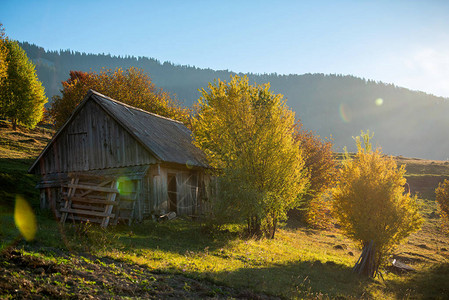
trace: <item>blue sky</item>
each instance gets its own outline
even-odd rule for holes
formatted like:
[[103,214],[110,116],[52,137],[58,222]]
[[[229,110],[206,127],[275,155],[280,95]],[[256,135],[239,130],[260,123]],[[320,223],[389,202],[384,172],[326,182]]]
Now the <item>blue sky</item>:
[[2,0],[0,18],[10,38],[36,44],[50,50],[70,49],[83,52],[152,57],[162,61],[213,69],[226,69],[238,72],[294,74],[317,73],[348,74],[381,81],[449,98],[449,1],[273,1],[186,1],[36,1]]

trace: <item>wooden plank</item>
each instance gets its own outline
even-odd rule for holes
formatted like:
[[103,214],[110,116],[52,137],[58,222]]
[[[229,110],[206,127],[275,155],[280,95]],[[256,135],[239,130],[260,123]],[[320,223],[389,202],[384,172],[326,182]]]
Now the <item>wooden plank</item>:
[[[65,202],[64,203],[64,207],[62,207],[66,209],[70,208],[71,204],[70,197],[71,197],[75,194],[76,188],[77,187],[70,187],[68,192],[68,196]],[[67,213],[65,213],[61,210],[59,210],[64,213],[62,214],[61,217],[60,221],[63,225],[65,222],[67,217]],[[80,178],[72,178],[71,180],[71,184],[74,185],[78,183],[79,179]]]
[[116,216],[112,213],[110,214],[103,212],[97,212],[79,209],[65,208],[61,208],[62,213],[63,212],[70,213],[74,213],[82,215],[89,215],[102,217],[106,217],[108,218]]
[[[106,215],[101,225],[103,227],[107,227],[109,223],[110,218],[113,217],[112,214],[113,205],[106,205],[105,210],[106,211],[104,211]],[[110,193],[109,192],[107,201],[115,201],[117,193]],[[111,188],[115,186],[116,186],[116,182],[114,179],[111,183]],[[108,216],[109,215],[111,216]]]
[[88,210],[95,211],[103,212],[104,211],[104,207],[102,206],[84,205],[82,204],[73,203],[72,204],[71,208],[76,209]]
[[142,189],[141,182],[143,180],[138,180],[137,182],[133,184],[133,187],[137,189],[135,193],[135,197],[138,207],[138,214],[137,214],[139,222],[143,220],[142,212],[143,208],[142,202],[142,198],[140,194]]
[[[108,184],[111,180],[108,180],[104,181],[97,185],[100,187],[103,187]],[[79,196],[83,197],[87,195],[93,191],[90,190],[85,192],[84,192]]]
[[113,193],[119,193],[118,189],[110,187],[109,188],[105,187],[94,186],[90,185],[78,184],[66,184],[68,185],[64,185],[64,187],[81,189],[85,190],[89,190],[102,192]]
[[68,219],[77,221],[81,221],[95,223],[101,224],[103,220],[103,218],[88,218],[80,216],[74,215],[70,215],[69,214]]
[[107,168],[111,167],[110,158],[110,154],[108,150],[109,146],[110,139],[109,128],[109,117],[108,117],[104,119],[104,124],[103,122],[104,128],[104,137],[102,150],[104,153],[105,163],[104,167]]
[[74,202],[90,203],[95,204],[114,205],[118,205],[118,203],[117,201],[113,201],[94,199],[82,197],[71,197],[71,201]]

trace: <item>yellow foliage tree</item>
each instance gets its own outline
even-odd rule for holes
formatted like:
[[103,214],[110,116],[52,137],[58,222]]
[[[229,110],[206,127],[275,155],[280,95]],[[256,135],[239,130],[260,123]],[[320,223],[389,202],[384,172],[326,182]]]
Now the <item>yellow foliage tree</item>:
[[[416,202],[416,197],[404,192],[405,178],[404,179],[405,170],[404,166],[398,168],[393,158],[384,156],[379,149],[373,150],[371,148],[369,132],[365,134],[362,130],[362,136],[356,138],[358,151],[354,158],[350,159],[348,155],[341,168],[337,186],[333,191],[334,203],[334,211],[344,233],[349,237],[359,242],[365,249],[371,244],[372,251],[364,251],[362,255],[372,253],[372,264],[366,264],[366,268],[358,269],[359,273],[375,276],[387,253],[413,232],[419,230],[423,220],[418,211],[418,206]],[[363,257],[358,261],[363,261]]]
[[449,228],[449,180],[445,179],[441,184],[440,182],[435,192],[436,196],[436,200],[439,206],[441,215],[443,222],[443,224],[445,224],[446,229]]
[[189,115],[189,110],[183,107],[167,93],[161,89],[156,87],[149,76],[141,70],[136,68],[132,68],[125,70],[119,68],[115,70],[104,70],[100,72],[92,72],[70,71],[70,78],[62,83],[63,88],[61,91],[62,96],[55,96],[51,107],[50,114],[54,121],[57,128],[63,125],[75,108],[82,100],[90,88],[122,102],[138,108],[184,122],[188,121]]
[[47,101],[43,87],[36,74],[35,67],[31,60],[27,56],[25,52],[16,41],[6,39],[2,42],[7,51],[6,60],[6,77],[0,83],[0,116],[10,120],[15,131],[18,124],[33,128],[42,118],[44,105]]
[[8,51],[5,43],[6,37],[2,23],[0,23],[0,83],[6,78],[7,74],[7,55]]
[[217,200],[214,204],[215,217],[247,224],[247,230],[250,235],[258,235],[265,233],[268,237],[273,238],[280,221],[284,220],[288,210],[297,206],[308,182],[300,147],[294,137],[295,127],[294,113],[286,106],[282,95],[272,93],[269,89],[269,85],[250,85],[247,77],[234,76],[229,82],[219,80],[209,85],[208,90],[203,90],[197,109],[197,113],[192,122],[195,142],[206,154],[210,163],[219,172]]

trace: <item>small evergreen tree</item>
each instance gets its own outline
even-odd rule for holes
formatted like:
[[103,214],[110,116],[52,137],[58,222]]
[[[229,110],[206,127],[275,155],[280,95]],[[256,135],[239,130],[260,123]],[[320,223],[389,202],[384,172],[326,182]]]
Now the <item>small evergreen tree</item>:
[[269,89],[269,85],[250,85],[247,77],[234,76],[229,82],[219,80],[213,84],[209,84],[208,90],[203,90],[198,106],[198,112],[193,119],[193,129],[195,142],[207,155],[210,163],[218,172],[218,196],[214,205],[215,218],[246,224],[248,235],[259,235],[263,233],[273,239],[280,222],[286,218],[287,211],[297,206],[308,182],[308,178],[304,168],[304,162],[298,143],[294,138],[295,128],[294,113],[286,106],[281,94],[275,95]]
[[0,97],[0,115],[11,120],[14,130],[16,129],[16,125],[20,123],[26,126],[33,127],[41,120],[43,112],[43,107],[47,100],[45,95],[43,86],[37,77],[33,63],[29,60],[23,49],[19,46],[17,42],[6,39],[4,41],[7,51],[6,61],[7,65],[7,78],[1,82]]
[[369,133],[362,133],[362,139],[357,136],[356,141],[358,152],[352,160],[348,155],[342,166],[337,186],[334,191],[334,211],[344,233],[349,237],[359,242],[364,249],[359,260],[363,264],[356,264],[356,270],[361,274],[375,276],[381,263],[390,250],[413,232],[419,229],[423,220],[419,213],[416,198],[404,192],[405,178],[404,179],[405,169],[402,165],[399,169],[392,157],[384,157],[379,149],[372,151]]

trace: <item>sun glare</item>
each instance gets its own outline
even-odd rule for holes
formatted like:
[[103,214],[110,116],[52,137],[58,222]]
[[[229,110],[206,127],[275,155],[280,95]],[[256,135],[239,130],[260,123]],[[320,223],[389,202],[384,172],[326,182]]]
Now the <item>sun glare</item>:
[[30,241],[34,239],[37,229],[37,223],[35,215],[31,207],[25,199],[21,196],[17,194],[14,213],[14,217],[15,223],[20,232],[24,238],[28,241]]
[[349,113],[348,114],[348,109],[346,105],[343,103],[341,103],[339,107],[340,118],[341,118],[344,123],[349,123],[351,121],[351,117]]
[[382,106],[384,101],[382,98],[377,98],[375,101],[376,106]]

